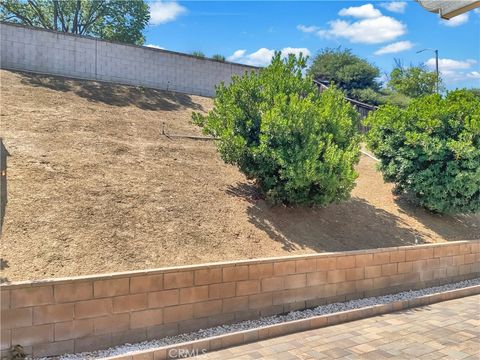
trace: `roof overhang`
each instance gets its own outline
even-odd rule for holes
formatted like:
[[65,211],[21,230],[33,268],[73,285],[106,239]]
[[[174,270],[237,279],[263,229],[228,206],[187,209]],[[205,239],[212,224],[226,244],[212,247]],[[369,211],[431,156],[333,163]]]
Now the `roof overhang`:
[[420,5],[428,11],[439,14],[441,18],[446,19],[450,19],[454,17],[462,14],[466,12],[474,9],[480,6],[480,1],[476,0],[416,0]]

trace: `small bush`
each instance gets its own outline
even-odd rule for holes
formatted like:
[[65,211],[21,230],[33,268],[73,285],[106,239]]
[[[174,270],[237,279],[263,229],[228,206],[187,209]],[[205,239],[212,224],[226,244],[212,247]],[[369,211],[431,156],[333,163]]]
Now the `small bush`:
[[317,205],[323,205],[348,198],[357,176],[354,167],[359,158],[359,137],[357,133],[358,115],[345,100],[342,91],[332,88],[320,94],[310,77],[303,77],[302,72],[306,64],[306,59],[301,56],[297,58],[292,55],[283,61],[278,52],[273,58],[271,65],[257,73],[253,72],[247,73],[242,77],[234,77],[229,86],[221,85],[217,87],[214,107],[206,117],[195,113],[192,121],[204,127],[205,133],[218,137],[218,149],[223,159],[228,163],[237,165],[248,178],[255,179],[267,198],[275,203]]
[[397,106],[402,108],[406,108],[412,99],[409,97],[405,95],[395,91],[393,91],[390,89],[381,89],[380,92],[379,105],[383,105],[387,104]]
[[448,93],[445,99],[438,95],[430,95],[414,100],[404,109],[389,105],[384,106],[369,116],[365,121],[371,128],[367,141],[377,157],[381,159],[380,168],[386,181],[395,182],[397,193],[407,193],[421,205],[435,212],[446,213],[471,213],[480,210],[480,100],[466,90],[456,90]]
[[190,54],[198,58],[202,58],[202,59],[206,57],[204,53],[200,51],[194,51]]
[[225,56],[224,56],[220,54],[216,54],[212,56],[212,59],[224,62],[226,60]]
[[379,105],[381,102],[381,95],[376,91],[370,88],[367,88],[363,89],[353,89],[350,91],[350,95],[352,98],[365,103],[372,105]]

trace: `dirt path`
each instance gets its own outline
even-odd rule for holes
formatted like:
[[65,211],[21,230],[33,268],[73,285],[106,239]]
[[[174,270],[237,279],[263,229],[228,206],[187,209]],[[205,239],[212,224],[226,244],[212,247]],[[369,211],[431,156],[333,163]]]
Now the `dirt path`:
[[208,110],[212,105],[211,99],[146,89],[11,72],[1,70],[1,136],[12,156],[8,159],[8,185],[9,199],[1,243],[2,277],[8,280],[33,279],[150,268],[171,265],[317,252],[404,245],[417,243],[480,238],[480,216],[435,216],[395,198],[374,167],[375,161],[364,156],[358,167],[360,178],[350,201],[320,209],[271,207],[260,198],[255,189],[235,167],[226,165],[221,161],[212,142],[181,139],[168,139],[161,135],[162,122],[170,133],[200,134],[200,130],[190,123],[191,111]]

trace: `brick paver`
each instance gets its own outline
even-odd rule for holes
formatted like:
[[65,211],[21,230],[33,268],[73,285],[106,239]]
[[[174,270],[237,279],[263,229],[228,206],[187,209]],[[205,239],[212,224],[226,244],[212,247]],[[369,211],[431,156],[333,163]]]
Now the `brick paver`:
[[289,335],[209,353],[198,357],[202,359],[274,359],[278,360],[299,359],[373,359],[377,360],[390,358],[399,359],[480,359],[480,295],[477,295],[384,315],[319,329]]

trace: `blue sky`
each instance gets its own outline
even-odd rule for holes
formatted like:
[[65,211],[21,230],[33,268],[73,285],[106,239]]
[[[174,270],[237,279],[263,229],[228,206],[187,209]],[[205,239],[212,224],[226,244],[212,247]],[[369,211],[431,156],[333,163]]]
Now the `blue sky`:
[[268,63],[274,50],[297,53],[301,51],[312,56],[325,47],[337,47],[350,48],[356,54],[377,65],[383,73],[389,73],[394,65],[394,58],[401,59],[405,65],[424,63],[433,69],[435,64],[433,52],[429,51],[417,54],[418,49],[435,48],[439,50],[440,68],[447,88],[468,87],[480,87],[480,10],[476,9],[447,22],[421,8],[419,4],[413,1],[267,1],[263,2],[243,1],[180,1],[176,2],[150,1],[151,22],[146,31],[146,44],[176,51],[190,53],[196,50],[201,51],[207,55],[222,54],[231,61],[262,66]]

